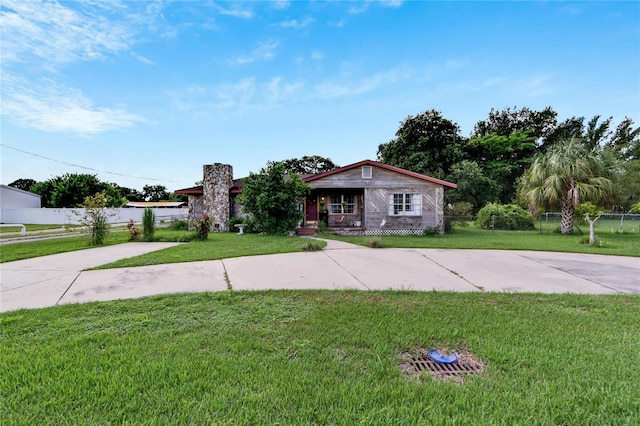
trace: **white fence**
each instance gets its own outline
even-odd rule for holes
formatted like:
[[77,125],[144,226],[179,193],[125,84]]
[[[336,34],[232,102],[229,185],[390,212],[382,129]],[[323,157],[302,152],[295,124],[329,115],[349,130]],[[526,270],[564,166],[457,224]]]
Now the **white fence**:
[[[39,224],[51,224],[68,225],[79,224],[85,209],[81,208],[20,208],[16,209],[2,209],[0,212],[0,223]],[[109,223],[125,223],[131,220],[135,222],[141,222],[144,208],[116,208],[114,209],[108,209],[115,214],[109,218]],[[176,219],[188,219],[188,208],[152,208],[157,221],[171,220]]]

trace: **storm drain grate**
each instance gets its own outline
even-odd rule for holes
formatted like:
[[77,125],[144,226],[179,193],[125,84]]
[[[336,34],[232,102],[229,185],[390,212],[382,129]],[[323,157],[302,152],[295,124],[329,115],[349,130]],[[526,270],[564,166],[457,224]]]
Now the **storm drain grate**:
[[457,362],[449,363],[439,363],[430,358],[426,349],[420,349],[416,355],[415,351],[413,354],[405,353],[402,356],[404,360],[399,366],[401,371],[407,379],[427,371],[433,377],[440,380],[453,380],[461,382],[465,376],[483,373],[485,368],[485,363],[470,353],[465,351],[457,351]]
[[482,364],[469,364],[458,362],[443,364],[444,363],[439,363],[429,358],[420,357],[422,358],[414,358],[409,361],[409,364],[419,371],[428,371],[440,375],[458,376],[464,374],[477,374],[481,372],[483,368]]

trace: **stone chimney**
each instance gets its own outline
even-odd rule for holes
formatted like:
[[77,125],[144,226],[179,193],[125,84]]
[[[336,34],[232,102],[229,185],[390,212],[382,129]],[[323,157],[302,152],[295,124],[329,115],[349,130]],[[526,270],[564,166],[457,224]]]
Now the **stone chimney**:
[[228,221],[230,217],[230,190],[232,186],[233,178],[233,169],[231,165],[217,163],[203,166],[203,213],[208,215],[212,220],[212,228],[216,230],[224,231],[228,230]]

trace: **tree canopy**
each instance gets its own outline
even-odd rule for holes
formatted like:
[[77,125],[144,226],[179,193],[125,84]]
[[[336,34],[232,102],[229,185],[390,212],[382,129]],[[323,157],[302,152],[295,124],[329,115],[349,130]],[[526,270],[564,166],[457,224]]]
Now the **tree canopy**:
[[394,139],[385,144],[379,145],[377,154],[378,160],[384,163],[419,173],[439,178],[443,178],[449,173],[451,166],[464,158],[463,144],[465,140],[460,135],[460,128],[457,124],[443,117],[439,111],[433,109],[417,115],[407,117],[401,124]]
[[161,185],[144,185],[142,193],[145,201],[154,202],[165,201],[169,199],[170,195],[165,186]]
[[[493,180],[493,185],[488,184],[483,186],[490,188],[496,187],[498,191],[494,198],[488,201],[499,201],[503,203],[509,203],[513,201],[516,192],[515,188],[517,179],[530,164],[534,156],[538,151],[535,143],[536,139],[530,132],[515,131],[508,135],[499,135],[495,133],[471,139],[466,146],[466,155],[481,166],[484,179]],[[487,198],[490,194],[484,194],[483,198]]]
[[281,161],[285,169],[286,173],[295,173],[299,175],[306,175],[317,174],[332,170],[339,167],[329,158],[323,157],[316,155],[306,156],[306,155],[301,158],[294,158]]
[[557,125],[557,113],[549,106],[540,111],[531,110],[525,107],[518,110],[516,106],[512,109],[508,107],[500,111],[492,108],[486,120],[481,120],[477,122],[472,133],[471,137],[481,137],[496,134],[500,136],[508,136],[515,132],[528,133],[532,136],[538,138],[542,138],[549,134]]
[[12,187],[26,191],[30,191],[30,190],[37,182],[36,180],[32,179],[17,179],[9,184],[8,186]]
[[55,177],[43,182],[39,182],[31,187],[31,191],[42,196],[42,205],[45,207],[60,208],[65,207],[69,208],[78,206],[84,203],[85,199],[99,193],[104,193],[108,207],[117,207],[123,205],[124,200],[119,190],[109,183],[101,182],[95,175],[85,174],[68,173],[61,176]]

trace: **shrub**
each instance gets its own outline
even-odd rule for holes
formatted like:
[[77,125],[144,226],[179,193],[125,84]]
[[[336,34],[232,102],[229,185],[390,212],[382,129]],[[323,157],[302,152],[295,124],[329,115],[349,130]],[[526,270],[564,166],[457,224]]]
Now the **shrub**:
[[276,162],[269,162],[266,168],[263,168],[259,174],[250,173],[249,177],[245,179],[242,194],[238,196],[238,201],[243,207],[243,211],[251,214],[257,231],[275,235],[279,235],[295,229],[299,221],[303,218],[303,214],[298,208],[300,199],[310,191],[311,187],[302,181],[298,175],[287,173],[282,163]]
[[193,220],[193,224],[195,228],[196,232],[195,240],[203,241],[208,239],[208,237],[212,221],[210,217],[205,214],[205,215],[198,217]]
[[152,242],[155,230],[155,216],[151,208],[147,207],[144,211],[142,220],[143,232],[143,239],[148,242]]
[[128,230],[130,235],[129,240],[132,241],[138,241],[140,233],[140,229],[139,228],[135,226],[133,219],[130,219],[129,223],[127,224],[127,228]]
[[426,236],[434,236],[439,235],[439,228],[437,227],[428,227],[423,230],[423,235]]
[[318,234],[325,234],[327,231],[327,224],[323,221],[319,221],[317,225]]
[[177,231],[188,230],[189,226],[188,221],[181,219],[173,219],[169,227],[172,230]]
[[478,216],[476,223],[480,226],[485,229],[520,230],[529,230],[535,228],[535,221],[533,217],[529,212],[517,205],[513,204],[508,204],[504,205],[496,203],[488,203],[478,212]]
[[84,207],[84,214],[78,213],[74,213],[81,215],[80,221],[86,231],[87,239],[89,245],[103,245],[106,241],[110,227],[108,217],[117,215],[115,212],[107,208],[109,199],[104,191],[91,196],[85,197],[84,202],[80,207]]
[[629,213],[636,214],[640,214],[640,202],[637,203],[632,205],[629,211]]

